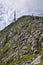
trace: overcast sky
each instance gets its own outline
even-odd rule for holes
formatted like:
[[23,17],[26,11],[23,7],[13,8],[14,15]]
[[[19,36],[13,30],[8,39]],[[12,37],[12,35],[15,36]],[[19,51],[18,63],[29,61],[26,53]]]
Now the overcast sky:
[[6,26],[13,22],[14,16],[14,11],[16,11],[17,18],[22,16],[25,15],[29,15],[30,13],[30,16],[33,12],[34,15],[38,15],[43,14],[43,0],[0,0],[0,30],[1,30]]

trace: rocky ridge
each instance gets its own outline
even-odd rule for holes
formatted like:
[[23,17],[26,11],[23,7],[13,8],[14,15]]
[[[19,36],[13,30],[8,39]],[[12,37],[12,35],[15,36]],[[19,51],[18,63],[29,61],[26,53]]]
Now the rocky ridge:
[[[0,65],[31,65],[31,62],[40,55],[43,55],[43,17],[33,16],[24,16],[20,18],[15,22],[11,24],[3,30],[1,31],[0,32]],[[43,57],[41,58],[40,59],[43,59]],[[42,63],[43,60],[41,61]]]

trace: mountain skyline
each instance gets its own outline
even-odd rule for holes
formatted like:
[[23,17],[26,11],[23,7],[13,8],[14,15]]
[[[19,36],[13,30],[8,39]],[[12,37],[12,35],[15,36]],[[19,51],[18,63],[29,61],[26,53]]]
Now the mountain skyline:
[[36,0],[0,0],[0,30],[2,30],[3,29],[11,23],[14,22],[14,11],[16,11],[16,18],[18,18],[24,15],[33,15],[31,14],[36,15],[42,15],[43,17],[42,13],[43,15],[43,8],[42,10],[43,6],[43,0],[38,0],[40,1]]

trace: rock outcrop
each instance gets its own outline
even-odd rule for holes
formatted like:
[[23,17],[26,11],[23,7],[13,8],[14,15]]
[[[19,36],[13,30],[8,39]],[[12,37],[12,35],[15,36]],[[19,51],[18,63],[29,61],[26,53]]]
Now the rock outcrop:
[[0,65],[30,65],[31,62],[37,57],[42,54],[43,54],[43,17],[33,16],[24,16],[20,18],[15,22],[11,24],[3,30],[1,31],[0,32]]

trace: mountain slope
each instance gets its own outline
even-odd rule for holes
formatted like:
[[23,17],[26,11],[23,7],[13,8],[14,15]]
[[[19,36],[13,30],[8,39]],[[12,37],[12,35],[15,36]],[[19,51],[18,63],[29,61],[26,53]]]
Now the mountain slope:
[[11,24],[3,30],[1,31],[0,32],[0,65],[26,65],[27,62],[28,64],[29,65],[37,56],[38,58],[38,56],[43,54],[43,17],[33,16],[24,16],[20,18],[15,22]]

